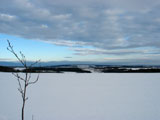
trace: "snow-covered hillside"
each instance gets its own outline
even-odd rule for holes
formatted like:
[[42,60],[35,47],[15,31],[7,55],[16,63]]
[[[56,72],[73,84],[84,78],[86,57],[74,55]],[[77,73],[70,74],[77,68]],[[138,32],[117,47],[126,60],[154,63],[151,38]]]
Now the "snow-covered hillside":
[[[26,105],[26,120],[31,120],[32,115],[34,115],[34,120],[160,120],[160,97],[159,93],[160,89],[160,74],[139,74],[118,74],[114,73],[110,74],[102,73],[85,74],[69,73],[62,74],[50,73],[41,73],[39,82],[29,87],[29,90],[27,91],[29,98]],[[18,84],[14,76],[10,73],[0,73],[0,120],[20,120],[21,102],[21,97],[17,90]]]

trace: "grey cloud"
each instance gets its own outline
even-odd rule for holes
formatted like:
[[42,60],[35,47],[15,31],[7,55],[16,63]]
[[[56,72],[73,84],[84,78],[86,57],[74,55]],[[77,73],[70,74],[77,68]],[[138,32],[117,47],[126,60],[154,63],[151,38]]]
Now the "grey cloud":
[[[70,47],[77,46],[90,46],[94,47],[98,49],[111,50],[111,54],[113,50],[121,51],[114,54],[119,54],[123,53],[121,49],[125,49],[129,51],[131,49],[147,47],[155,48],[160,49],[160,26],[159,28],[160,22],[159,23],[160,16],[159,12],[160,1],[158,0],[151,1],[151,0],[111,0],[93,0],[80,0],[82,1],[74,0],[33,0],[1,0],[0,9],[0,33],[2,33],[19,36],[24,38],[42,40],[56,45],[60,45]],[[138,52],[133,50],[132,54],[136,54]],[[141,49],[138,53],[142,53]],[[131,52],[125,52],[128,54]]]
[[9,119],[5,116],[0,114],[0,119],[3,120],[7,120]]

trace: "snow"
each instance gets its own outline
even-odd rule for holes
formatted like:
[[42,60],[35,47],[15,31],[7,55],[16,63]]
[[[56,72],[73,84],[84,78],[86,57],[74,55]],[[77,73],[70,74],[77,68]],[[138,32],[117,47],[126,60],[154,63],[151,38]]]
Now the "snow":
[[18,70],[24,70],[26,68],[20,67],[16,67],[13,69]]
[[[160,120],[160,93],[159,95],[160,87],[160,73],[155,74],[155,73],[150,74],[134,73],[120,73],[94,73],[90,74],[84,73],[62,73],[41,73],[39,82],[29,87],[27,93],[29,98],[27,102],[26,107],[25,116],[26,120],[31,120],[33,114],[35,120]],[[17,90],[18,84],[14,76],[10,73],[0,73],[0,120],[20,120],[21,102],[21,97]],[[36,78],[36,74],[33,74],[32,78]]]

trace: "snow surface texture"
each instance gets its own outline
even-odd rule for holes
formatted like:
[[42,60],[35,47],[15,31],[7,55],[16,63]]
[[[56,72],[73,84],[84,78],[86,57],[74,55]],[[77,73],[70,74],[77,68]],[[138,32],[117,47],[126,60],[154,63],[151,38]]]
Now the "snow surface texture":
[[[31,120],[33,113],[34,117],[34,120],[160,120],[160,93],[159,95],[160,87],[160,74],[118,74],[114,73],[110,74],[103,73],[83,74],[75,74],[77,73],[67,74],[46,73],[44,74],[40,74],[40,79],[37,83],[29,87],[28,94],[29,100],[27,101],[25,115],[26,120]],[[20,120],[21,102],[21,97],[17,90],[18,84],[14,76],[10,73],[0,73],[0,120]],[[36,77],[35,74],[32,76]]]

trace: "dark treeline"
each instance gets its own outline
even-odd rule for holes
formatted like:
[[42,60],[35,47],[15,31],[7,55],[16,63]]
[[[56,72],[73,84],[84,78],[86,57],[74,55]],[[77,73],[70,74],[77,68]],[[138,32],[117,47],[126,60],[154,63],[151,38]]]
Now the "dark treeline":
[[113,66],[107,66],[109,67],[103,66],[90,66],[85,68],[84,66],[83,68],[73,65],[75,66],[70,65],[68,66],[59,66],[43,67],[33,67],[26,69],[17,69],[13,67],[0,66],[0,71],[3,72],[22,72],[39,73],[59,73],[68,72],[85,73],[91,73],[93,71],[103,73],[160,73],[160,67],[146,67],[142,66],[140,67],[134,66],[136,67],[132,66],[128,67],[124,66],[114,67],[116,66],[111,67]]
[[14,72],[17,71],[13,68],[12,67],[0,66],[0,71],[3,72]]
[[28,69],[24,69],[20,70],[21,69],[15,69],[12,67],[10,67],[0,66],[0,71],[3,72],[23,72],[38,73],[57,73],[70,72],[85,73],[92,73],[89,71],[78,68],[74,67],[76,68],[64,68],[62,67],[58,68],[50,67],[52,68],[44,67],[33,67]]
[[34,73],[39,72],[49,73],[49,72],[53,73],[51,72],[56,73],[70,72],[85,73],[90,73],[90,71],[85,70],[75,67],[67,68],[63,67],[65,68],[61,67],[57,68],[59,67],[53,68],[55,67],[48,67],[50,68],[46,67],[33,67],[35,68],[26,69],[28,70],[23,70],[23,72],[27,71],[32,72],[36,72]]
[[106,68],[108,69],[104,69],[100,72],[107,73],[160,73],[160,69],[150,68],[145,69],[141,68],[142,69],[138,69],[134,70],[136,69],[132,69],[118,68]]

